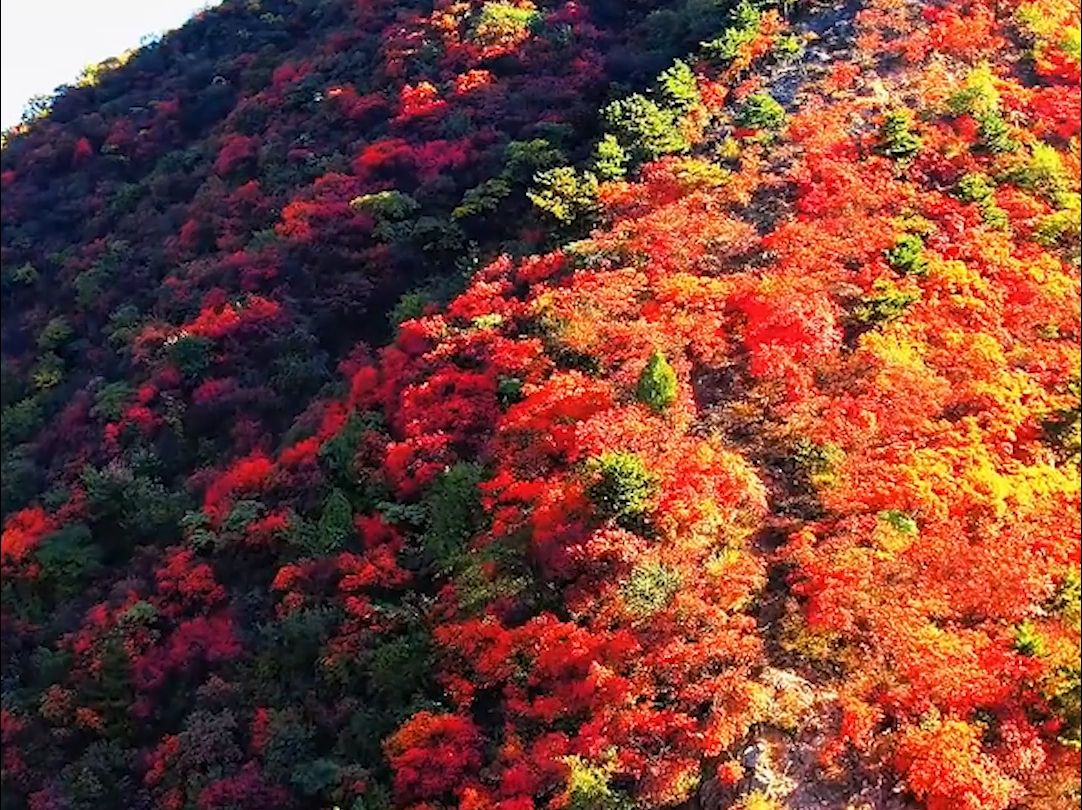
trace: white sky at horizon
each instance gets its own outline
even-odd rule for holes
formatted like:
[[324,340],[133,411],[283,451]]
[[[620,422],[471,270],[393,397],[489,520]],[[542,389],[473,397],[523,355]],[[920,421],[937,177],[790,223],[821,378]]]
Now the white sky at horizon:
[[0,8],[0,129],[6,129],[19,122],[26,103],[32,96],[50,92],[59,85],[72,83],[84,68],[137,46],[143,36],[162,33],[179,27],[196,12],[217,4],[221,0],[1,0]]

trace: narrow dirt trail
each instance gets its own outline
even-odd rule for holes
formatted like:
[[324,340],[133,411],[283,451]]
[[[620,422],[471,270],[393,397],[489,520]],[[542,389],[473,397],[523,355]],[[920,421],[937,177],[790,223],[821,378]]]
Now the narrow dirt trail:
[[[839,719],[838,696],[830,673],[817,672],[784,647],[785,618],[799,608],[791,601],[787,581],[788,572],[776,553],[793,531],[821,514],[821,505],[790,459],[778,455],[780,426],[766,408],[750,413],[741,370],[705,373],[696,379],[697,399],[701,407],[703,432],[721,432],[757,465],[769,491],[771,511],[753,543],[768,570],[768,581],[757,607],[757,619],[769,662],[758,678],[769,695],[773,716],[756,726],[738,751],[745,778],[729,786],[714,778],[706,778],[688,810],[721,810],[740,805],[742,798],[755,793],[788,810],[902,810],[911,806],[894,789],[894,780],[847,762],[843,778],[835,778],[821,767],[819,757]],[[792,29],[806,44],[801,58],[772,64],[757,74],[761,87],[792,113],[810,105],[829,104],[821,82],[835,64],[853,58],[859,2],[816,3],[792,20]],[[787,179],[799,155],[794,146],[784,142],[769,155],[777,182],[753,200],[741,214],[767,232],[791,214],[791,184]],[[900,90],[893,77],[866,70],[853,90],[862,104],[876,109]]]

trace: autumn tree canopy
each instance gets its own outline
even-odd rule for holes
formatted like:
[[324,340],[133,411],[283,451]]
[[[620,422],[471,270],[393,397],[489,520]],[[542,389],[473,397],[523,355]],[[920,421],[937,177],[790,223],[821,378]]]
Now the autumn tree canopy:
[[843,807],[1009,810],[1077,807],[1080,772],[1080,42],[1077,0],[864,0],[860,2],[467,0],[227,0],[159,41],[97,67],[30,110],[2,146],[2,521],[0,583],[3,809],[615,810]]

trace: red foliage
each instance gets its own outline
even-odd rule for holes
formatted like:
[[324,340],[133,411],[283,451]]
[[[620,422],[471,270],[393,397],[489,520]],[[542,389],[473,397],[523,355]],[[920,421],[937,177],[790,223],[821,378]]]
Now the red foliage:
[[281,305],[277,302],[257,295],[251,295],[242,300],[227,304],[208,304],[196,318],[181,327],[183,333],[213,338],[220,338],[240,332],[270,327],[281,320],[283,313]]
[[215,581],[213,570],[208,564],[197,562],[192,550],[177,548],[167,553],[161,565],[155,572],[156,589],[159,596],[157,603],[159,611],[169,618],[174,620],[187,613],[199,614],[215,606],[225,598],[225,589]]
[[443,112],[447,105],[446,101],[440,98],[438,89],[429,82],[421,82],[415,85],[405,85],[401,88],[399,100],[399,110],[395,123],[402,123],[412,118],[435,115]]
[[482,740],[478,729],[469,718],[451,714],[437,714],[423,711],[416,714],[386,742],[386,746],[389,759],[395,773],[395,794],[400,801],[409,802],[438,799],[447,793],[460,793],[465,779],[476,773],[481,763],[480,750]]
[[227,176],[253,161],[257,154],[258,148],[258,141],[255,137],[233,134],[226,139],[219,150],[218,155],[214,163],[214,169],[220,176]]
[[214,518],[219,520],[225,517],[235,495],[239,493],[253,493],[261,491],[271,479],[275,469],[274,464],[267,456],[257,453],[237,461],[224,471],[208,486],[204,496],[204,511]]
[[141,691],[153,691],[163,686],[174,674],[192,672],[197,664],[216,664],[236,658],[241,652],[241,646],[235,635],[232,620],[228,615],[219,613],[209,616],[201,616],[180,622],[162,643],[141,656],[133,664],[133,680]]
[[269,782],[263,777],[257,764],[253,762],[246,764],[239,772],[234,775],[214,781],[200,792],[198,802],[199,810],[229,810],[236,807],[257,807],[269,810],[278,810],[292,806],[288,791],[282,786]]
[[[639,80],[642,43],[683,36],[689,4],[560,2],[405,4],[379,0],[292,16],[225,3],[209,19],[262,43],[259,51],[221,49],[212,24],[178,34],[136,65],[200,63],[145,91],[128,71],[58,100],[57,113],[11,136],[3,151],[5,450],[3,643],[12,645],[12,708],[1,715],[5,788],[30,807],[68,807],[93,779],[140,787],[133,803],[168,808],[344,806],[393,786],[395,805],[420,810],[558,810],[578,801],[568,782],[583,767],[611,793],[604,806],[693,804],[705,762],[734,794],[751,778],[738,756],[758,730],[791,714],[775,667],[792,666],[812,681],[819,763],[854,777],[889,772],[927,809],[1003,810],[1062,796],[1079,763],[1063,740],[1076,731],[1067,689],[1077,668],[1078,481],[1072,431],[1078,406],[1078,61],[1070,52],[1071,4],[864,2],[853,24],[804,41],[811,55],[798,70],[785,66],[782,15],[767,10],[729,62],[687,54],[701,98],[671,124],[690,146],[592,186],[596,136],[613,81]],[[546,140],[575,168],[589,216],[552,230],[529,205],[541,166],[510,160]],[[774,92],[788,110],[785,126],[772,131],[737,128],[733,109],[752,92]],[[495,210],[460,216],[478,191],[493,192]],[[507,30],[479,31],[479,19],[504,14]],[[639,152],[635,131],[610,132]]]
[[991,759],[981,753],[978,729],[969,724],[954,719],[935,724],[932,729],[910,729],[904,735],[895,758],[895,765],[903,775],[910,790],[931,810],[1002,810],[1009,805],[1016,786],[1002,774]]
[[0,537],[0,553],[5,559],[18,560],[22,558],[47,534],[55,527],[52,521],[41,507],[33,506],[12,514],[4,523],[3,531]]

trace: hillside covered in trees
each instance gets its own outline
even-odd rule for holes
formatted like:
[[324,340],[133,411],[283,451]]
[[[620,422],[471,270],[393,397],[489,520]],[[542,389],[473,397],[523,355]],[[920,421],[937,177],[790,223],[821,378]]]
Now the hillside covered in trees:
[[158,41],[88,70],[6,134],[2,154],[2,483],[0,713],[3,810],[813,810],[1057,810],[1078,807],[1080,772],[1080,41],[1078,0],[654,0],[228,0]]

